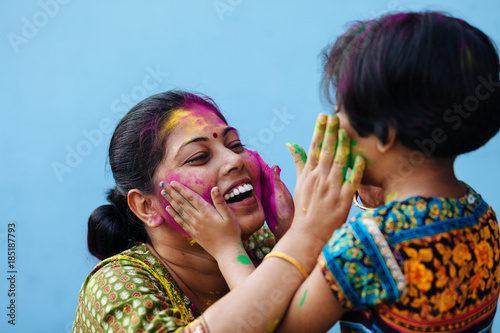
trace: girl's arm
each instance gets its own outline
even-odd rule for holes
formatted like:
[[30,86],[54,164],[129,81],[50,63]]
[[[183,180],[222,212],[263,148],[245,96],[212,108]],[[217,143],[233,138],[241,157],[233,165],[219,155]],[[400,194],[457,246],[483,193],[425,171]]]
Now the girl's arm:
[[[334,231],[346,221],[353,196],[360,182],[365,163],[361,157],[357,157],[356,163],[347,180],[345,180],[347,158],[349,154],[350,144],[347,132],[338,129],[338,118],[320,114],[310,148],[310,158],[306,160],[306,155],[302,148],[296,145],[290,146],[296,165],[298,177],[295,193],[296,204],[294,220],[290,229],[276,245],[271,253],[281,253],[296,260],[298,265],[278,257],[269,257],[244,281],[228,294],[209,308],[203,316],[212,333],[242,330],[260,332],[271,331],[276,328],[292,300],[294,305],[304,294],[306,289],[301,289],[296,296],[295,291],[305,281],[302,271],[311,272],[316,265],[317,258],[321,250]],[[221,266],[225,264],[225,260],[219,261],[221,243],[215,239],[208,239],[204,248],[214,256]],[[341,316],[342,310],[334,305],[330,310],[339,312],[328,314],[336,319]],[[318,272],[314,274],[304,288],[312,288],[309,284],[318,280]],[[321,290],[311,289],[311,297],[318,295]],[[333,297],[330,291],[325,296],[328,303],[328,297]],[[193,230],[187,227],[188,232]]]
[[289,306],[287,311],[276,332],[326,332],[343,316],[344,310],[335,297],[323,276],[319,265],[317,265],[311,274],[296,292]]

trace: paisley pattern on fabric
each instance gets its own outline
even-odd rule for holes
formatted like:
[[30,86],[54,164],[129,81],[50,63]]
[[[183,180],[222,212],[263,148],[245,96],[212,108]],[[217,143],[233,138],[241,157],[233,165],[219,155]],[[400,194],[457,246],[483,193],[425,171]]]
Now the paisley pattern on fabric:
[[[72,333],[89,332],[132,332],[136,333],[157,332],[195,332],[199,333],[208,332],[206,325],[200,312],[179,287],[169,272],[155,255],[151,253],[145,244],[140,243],[132,248],[99,263],[92,271],[82,285]],[[270,252],[276,241],[273,235],[266,226],[252,235],[243,245],[254,263],[259,264],[266,253]]]
[[[371,211],[366,211],[355,217],[336,232],[325,247],[319,259],[323,274],[333,293],[347,311],[340,323],[342,332],[479,332],[490,329],[495,314],[500,288],[500,238],[498,222],[494,212],[480,196],[469,187],[468,194],[459,199],[413,197],[400,202],[394,202]],[[382,235],[387,242],[376,242],[377,235]],[[399,270],[404,273],[403,281],[398,275]]]

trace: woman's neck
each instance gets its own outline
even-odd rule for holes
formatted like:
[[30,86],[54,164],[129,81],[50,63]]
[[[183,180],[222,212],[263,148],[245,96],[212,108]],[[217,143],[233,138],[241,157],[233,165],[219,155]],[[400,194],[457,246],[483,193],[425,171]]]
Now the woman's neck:
[[156,228],[164,230],[156,230],[150,235],[152,244],[148,246],[152,252],[156,255],[171,274],[179,286],[200,311],[204,311],[210,305],[227,293],[229,289],[215,259],[195,242],[192,246],[187,239],[175,232],[165,227]]
[[417,165],[406,164],[403,168],[404,161],[410,161],[407,155],[404,160],[400,158],[385,176],[383,184],[386,204],[391,201],[397,200],[399,201],[404,200],[413,196],[458,198],[466,194],[467,190],[465,185],[456,178],[453,166],[454,162],[454,158],[440,158],[426,159]]

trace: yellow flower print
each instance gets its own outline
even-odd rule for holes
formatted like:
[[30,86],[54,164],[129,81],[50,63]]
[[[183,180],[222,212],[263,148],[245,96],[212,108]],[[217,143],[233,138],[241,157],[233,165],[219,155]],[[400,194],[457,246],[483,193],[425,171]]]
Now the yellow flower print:
[[478,243],[474,249],[474,253],[476,257],[477,265],[480,266],[486,265],[490,270],[493,266],[493,251],[491,247],[486,241],[481,241],[483,242]]
[[460,266],[462,266],[466,261],[470,261],[471,259],[471,254],[467,245],[463,243],[458,243],[453,250],[452,255],[452,259],[454,263]]
[[452,256],[452,252],[449,246],[444,245],[440,243],[436,243],[436,248],[441,255],[442,257],[443,264],[446,265],[448,264],[450,259]]
[[485,286],[485,283],[483,278],[480,272],[476,272],[476,273],[470,280],[469,289],[473,291],[473,297],[476,298],[476,293],[478,288],[481,288],[481,290],[484,290]]
[[417,259],[410,259],[405,262],[405,271],[407,276],[410,283],[415,285],[420,291],[426,292],[430,289],[432,285],[432,281],[434,280],[434,276],[431,270],[427,269],[424,264],[423,264]]
[[441,264],[438,259],[434,259],[433,263],[435,268],[436,268],[436,272],[435,276],[437,280],[435,284],[437,288],[441,288],[447,285],[449,278],[445,267],[441,265]]
[[444,292],[439,295],[438,294],[436,300],[437,302],[437,306],[440,312],[444,312],[448,311],[455,306],[458,295],[458,294],[454,288],[447,288]]
[[419,200],[416,204],[416,207],[417,211],[422,212],[426,209],[426,204],[423,200]]
[[438,205],[436,204],[432,204],[430,208],[429,216],[432,218],[437,218],[440,214],[440,210]]

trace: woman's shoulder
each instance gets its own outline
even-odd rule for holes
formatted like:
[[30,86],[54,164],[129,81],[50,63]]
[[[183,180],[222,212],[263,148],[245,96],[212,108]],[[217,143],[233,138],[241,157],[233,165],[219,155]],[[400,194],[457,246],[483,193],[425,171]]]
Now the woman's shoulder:
[[[89,320],[98,319],[97,325],[104,327],[111,323],[119,323],[122,327],[148,325],[154,322],[161,322],[165,325],[175,327],[183,327],[200,314],[192,312],[189,306],[189,301],[178,287],[168,271],[159,264],[158,260],[149,250],[145,244],[138,244],[132,248],[102,261],[91,272],[84,283],[80,291],[79,302],[75,324],[82,326]],[[95,315],[90,316],[90,309]]]

